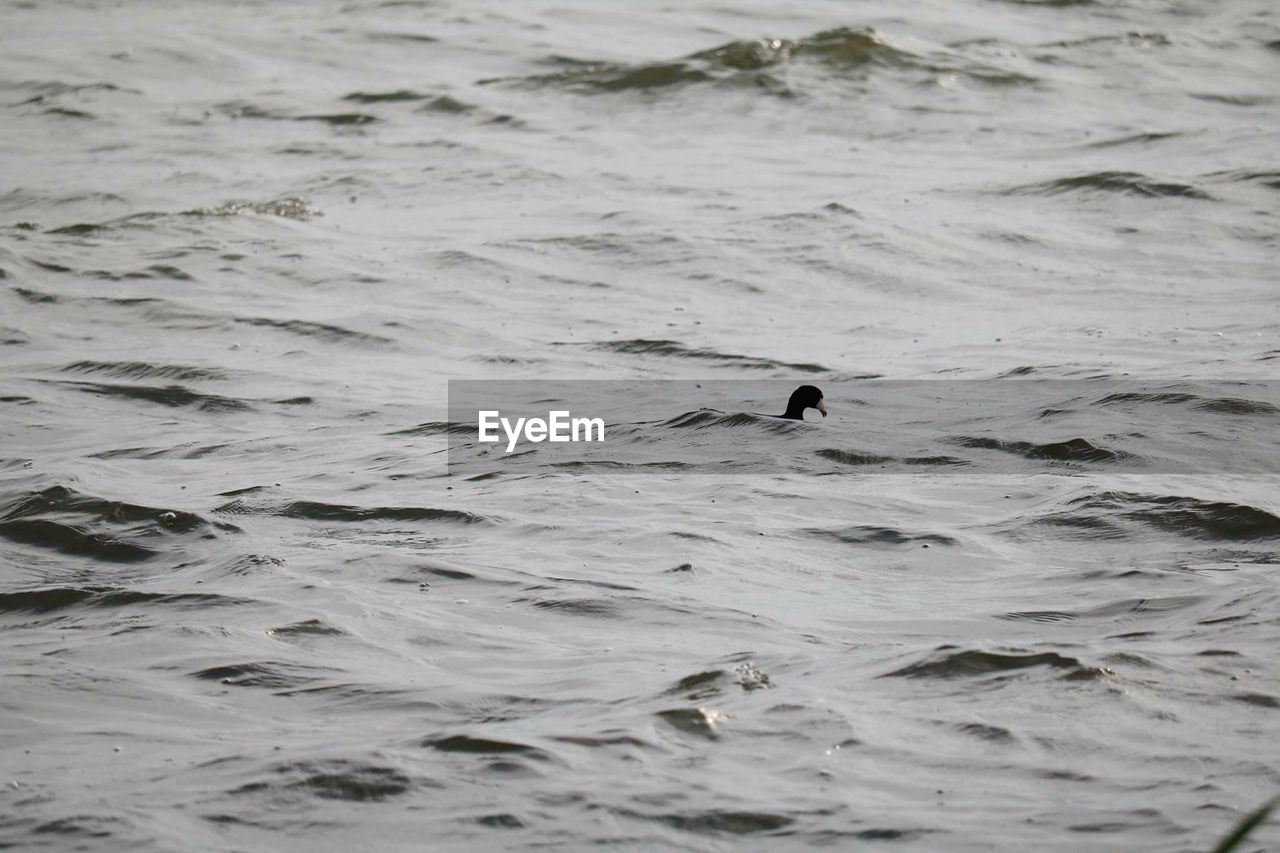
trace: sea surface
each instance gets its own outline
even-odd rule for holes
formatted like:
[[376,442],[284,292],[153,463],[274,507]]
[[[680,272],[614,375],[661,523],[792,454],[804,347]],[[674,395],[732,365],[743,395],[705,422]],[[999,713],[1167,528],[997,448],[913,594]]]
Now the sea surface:
[[[1280,492],[1274,468],[1240,463],[1280,436],[1280,409],[1254,394],[1186,389],[1280,380],[1280,8],[1271,0],[929,0],[898,2],[363,0],[270,2],[0,1],[0,846],[25,851],[587,850],[1204,851],[1280,787]],[[597,447],[594,466],[517,466],[449,454],[448,380],[769,380],[783,398],[699,406],[679,396],[650,428],[783,460],[768,470],[635,472]],[[931,415],[927,439],[902,449],[893,408],[838,389],[879,380],[1067,381],[1062,398],[1015,397],[981,424]],[[781,411],[788,386],[825,385],[830,416],[785,429],[747,413]],[[1124,409],[1191,440],[1155,442],[1140,424],[1110,434],[1116,402],[1089,382],[1143,382]],[[1017,461],[1006,470],[969,470],[977,452]],[[1248,850],[1280,847],[1274,824]]]

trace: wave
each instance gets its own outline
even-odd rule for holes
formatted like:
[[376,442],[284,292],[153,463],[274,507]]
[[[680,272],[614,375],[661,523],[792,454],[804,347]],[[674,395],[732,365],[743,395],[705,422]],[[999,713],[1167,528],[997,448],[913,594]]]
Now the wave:
[[1089,143],[1084,147],[1095,148],[1108,148],[1128,145],[1158,142],[1183,136],[1182,132],[1143,132]]
[[1132,454],[1108,449],[1080,437],[1057,442],[1037,443],[1022,441],[1011,441],[985,437],[958,436],[948,438],[949,443],[968,448],[995,450],[1029,459],[1068,462],[1111,463],[1122,461],[1130,461],[1134,458]]
[[[610,812],[618,817],[658,824],[678,831],[711,836],[725,835],[731,837],[758,834],[785,836],[784,830],[796,823],[795,818],[782,814],[759,811],[708,810],[684,812],[650,813],[624,808],[610,808]],[[865,836],[872,839],[877,836]]]
[[1209,194],[1189,184],[1157,180],[1140,173],[1120,171],[1104,171],[1071,176],[1018,186],[1004,191],[1005,195],[1055,195],[1069,193],[1131,195],[1150,198],[1184,198],[1200,200],[1213,200]]
[[122,539],[107,535],[87,532],[73,525],[42,519],[0,520],[0,538],[15,543],[53,551],[72,556],[86,557],[107,562],[140,562],[158,556],[160,551]]
[[1280,189],[1280,170],[1260,170],[1242,169],[1221,173],[1215,173],[1215,176],[1220,176],[1232,181],[1246,183],[1258,183],[1271,189]]
[[[406,42],[422,44],[433,44],[439,41],[438,37],[419,33],[397,32],[370,32],[366,37],[371,41],[394,42]],[[383,6],[400,5],[409,5],[407,4],[387,3]]]
[[0,506],[0,539],[69,555],[87,557],[108,562],[141,562],[160,555],[159,544],[170,537],[191,534],[211,536],[219,532],[239,533],[240,529],[233,524],[209,520],[197,514],[109,500],[81,493],[64,486],[53,486],[37,492],[26,493]]
[[550,463],[548,467],[555,469],[575,469],[591,471],[599,471],[604,470],[633,472],[641,471],[666,470],[670,471],[693,470],[696,466],[690,463],[678,461],[672,461],[637,463],[630,463],[607,460],[570,460],[570,461]]
[[1070,7],[1095,5],[1098,0],[1002,0],[1015,5],[1055,7]]
[[231,606],[249,603],[249,599],[244,599],[215,594],[189,593],[154,593],[104,586],[57,586],[0,593],[0,613],[19,613],[42,614],[77,608],[102,608],[125,607],[134,605],[190,607],[200,609],[216,606]]
[[259,317],[234,317],[232,321],[245,325],[274,328],[301,336],[326,340],[331,342],[352,343],[366,345],[384,345],[393,343],[392,339],[384,336],[363,332],[354,331],[337,325],[299,320],[281,320]]
[[778,433],[786,433],[801,427],[798,422],[769,416],[750,413],[726,413],[708,409],[704,409],[684,413],[661,423],[663,428],[704,430],[709,429],[734,429],[744,427],[757,427],[767,432]]
[[478,737],[469,735],[451,735],[440,737],[428,737],[419,742],[420,746],[433,749],[441,752],[486,755],[498,755],[517,754],[545,760],[549,757],[542,749],[519,742]]
[[216,508],[213,512],[235,515],[267,516],[316,521],[359,522],[363,521],[444,522],[467,524],[491,523],[487,517],[461,510],[420,507],[359,507],[304,500],[279,503],[256,502],[246,499],[237,499]]
[[242,399],[192,390],[180,385],[157,386],[104,383],[64,380],[39,380],[41,381],[72,388],[79,391],[105,397],[147,402],[170,407],[193,407],[201,411],[216,412],[240,412],[252,409],[250,403]]
[[1129,598],[1078,611],[1013,611],[1000,614],[996,618],[1012,621],[1027,621],[1043,623],[1065,623],[1089,619],[1104,619],[1110,621],[1129,621],[1133,618],[1157,616],[1192,608],[1205,602],[1208,598],[1198,595],[1142,598]]
[[1053,652],[1032,652],[1028,651],[992,652],[976,649],[959,649],[954,646],[942,646],[921,660],[885,674],[881,677],[926,678],[952,679],[1000,675],[1040,667],[1062,671],[1061,678],[1078,679],[1095,677],[1105,674],[1104,670],[1087,665],[1077,658]]
[[850,466],[881,466],[893,464],[924,467],[935,466],[962,466],[972,464],[968,460],[946,455],[897,457],[865,452],[832,448],[825,448],[816,451],[816,455],[827,460]]
[[589,61],[560,56],[549,57],[545,62],[558,67],[557,71],[514,78],[494,78],[478,81],[482,84],[499,83],[528,88],[552,87],[585,94],[653,91],[704,83],[720,83],[754,89],[774,96],[793,97],[797,93],[784,79],[771,72],[802,65],[814,66],[843,78],[875,67],[919,70],[933,75],[959,74],[980,82],[997,85],[1033,83],[1033,77],[976,63],[943,52],[925,57],[891,45],[872,28],[842,27],[823,31],[798,40],[769,38],[733,41],[672,60],[633,64]]
[[261,661],[211,667],[190,673],[191,677],[202,680],[215,681],[228,686],[249,687],[279,690],[296,688],[316,683],[339,671],[328,667],[302,665],[277,661]]
[[305,199],[294,197],[284,197],[279,199],[257,202],[231,201],[215,207],[185,210],[182,215],[210,217],[239,216],[249,214],[269,215],[298,220],[304,220],[323,215],[321,211],[313,206]]
[[275,798],[306,797],[353,802],[379,802],[408,792],[421,783],[395,767],[344,759],[325,759],[277,764],[271,768],[269,777],[265,780],[245,784],[231,791],[232,794],[271,795]]
[[289,120],[301,122],[319,122],[337,126],[366,125],[380,121],[379,117],[364,113],[349,113],[315,114],[309,114],[294,116]]
[[105,362],[82,360],[69,364],[62,368],[62,372],[97,373],[131,379],[163,378],[182,381],[225,380],[231,377],[228,372],[219,368],[178,365],[154,364],[146,362],[125,361],[121,362]]
[[555,599],[539,597],[535,598],[515,598],[514,603],[528,604],[538,609],[571,615],[600,618],[617,618],[622,616],[624,611],[618,604],[606,599],[595,598]]
[[675,341],[658,339],[630,339],[628,340],[591,342],[583,345],[597,350],[632,355],[643,355],[670,358],[679,358],[713,362],[752,369],[797,371],[807,373],[830,373],[830,369],[820,364],[787,362],[768,358],[720,352],[716,350],[704,348],[692,348]]
[[855,525],[849,527],[834,529],[811,528],[804,531],[806,535],[830,539],[847,544],[874,546],[930,545],[949,546],[957,544],[957,540],[947,535],[931,533],[910,533],[897,528],[869,525]]
[[440,421],[429,421],[407,428],[391,431],[385,434],[392,435],[459,435],[474,436],[476,432],[476,425],[464,422]]
[[1148,528],[1206,541],[1247,542],[1271,540],[1280,537],[1280,517],[1260,507],[1223,501],[1210,501],[1191,497],[1109,491],[1073,498],[1060,507],[1035,517],[1031,523],[1078,531],[1083,535],[1115,537],[1125,536],[1134,529]]
[[1191,393],[1168,391],[1164,392],[1126,392],[1111,394],[1096,400],[1093,405],[1108,407],[1118,407],[1130,410],[1145,405],[1163,405],[1180,406],[1191,410],[1234,415],[1280,415],[1280,407],[1264,401],[1233,397],[1206,397]]
[[344,96],[343,100],[359,103],[378,103],[418,101],[425,100],[432,96],[410,90],[402,89],[386,92],[353,92]]
[[0,346],[20,346],[30,344],[30,336],[25,332],[19,329],[4,326],[0,326]]

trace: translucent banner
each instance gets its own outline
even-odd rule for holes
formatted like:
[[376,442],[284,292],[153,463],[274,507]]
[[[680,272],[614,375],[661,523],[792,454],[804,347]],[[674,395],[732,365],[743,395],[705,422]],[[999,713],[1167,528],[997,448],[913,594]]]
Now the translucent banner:
[[421,425],[418,434],[447,433],[450,473],[474,477],[499,471],[626,472],[717,474],[804,472],[821,475],[894,473],[1003,474],[1025,471],[1209,474],[1226,471],[1273,476],[1280,473],[1280,382],[1247,381],[1003,380],[840,381],[811,384],[773,380],[544,380],[450,380],[448,422]]

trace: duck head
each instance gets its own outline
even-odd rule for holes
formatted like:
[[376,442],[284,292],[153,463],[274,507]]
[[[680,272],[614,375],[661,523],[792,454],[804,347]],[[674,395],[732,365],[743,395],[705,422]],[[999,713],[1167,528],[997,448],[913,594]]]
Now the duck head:
[[817,409],[824,418],[827,414],[822,391],[814,385],[801,385],[791,394],[786,411],[782,416],[783,418],[803,420],[805,410],[811,408]]

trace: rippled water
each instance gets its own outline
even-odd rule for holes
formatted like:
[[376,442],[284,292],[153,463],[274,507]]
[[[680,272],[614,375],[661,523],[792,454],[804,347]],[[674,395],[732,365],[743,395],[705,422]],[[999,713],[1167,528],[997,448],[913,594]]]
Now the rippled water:
[[[1138,474],[1095,452],[1108,438],[1075,397],[1046,405],[1083,414],[1058,430],[1018,404],[983,425],[983,446],[1037,464],[974,477],[962,464],[868,474],[898,435],[848,402],[801,432],[674,405],[666,419],[801,463],[734,477],[446,466],[447,379],[777,379],[835,386],[853,379],[1275,380],[1280,357],[1278,258],[1280,13],[1269,0],[965,0],[959,3],[470,2],[130,3],[0,5],[0,667],[0,846],[57,850],[580,849],[608,843],[634,849],[1205,850],[1245,811],[1278,790],[1280,505],[1274,475],[1241,466],[1235,449],[1275,443],[1280,414],[1264,405],[1202,422],[1203,444],[1159,445],[1127,434],[1124,453],[1169,464]],[[1172,394],[1142,403],[1157,424],[1193,426],[1216,397]],[[958,451],[925,443],[920,459]],[[937,434],[973,437],[945,420]]]

